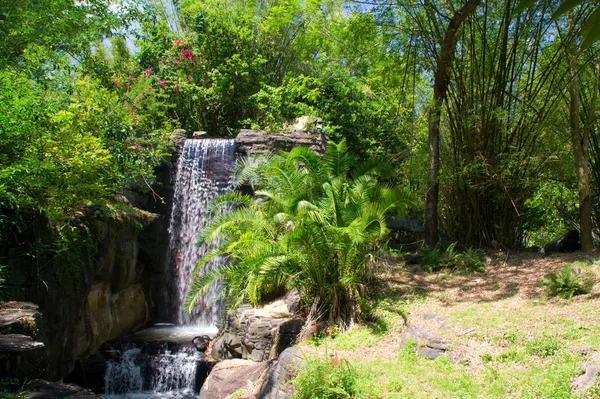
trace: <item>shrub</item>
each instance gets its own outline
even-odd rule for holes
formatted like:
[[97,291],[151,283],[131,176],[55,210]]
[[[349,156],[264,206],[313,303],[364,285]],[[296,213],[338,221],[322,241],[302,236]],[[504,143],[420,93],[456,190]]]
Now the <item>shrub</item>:
[[483,254],[483,250],[479,249],[468,248],[462,252],[456,250],[457,243],[452,243],[443,254],[437,246],[436,248],[424,247],[421,251],[421,263],[431,272],[443,269],[448,268],[469,273],[474,272],[483,272],[485,268],[484,262],[482,260]]
[[580,295],[590,293],[595,283],[594,278],[587,273],[583,272],[576,272],[571,265],[566,265],[551,273],[546,277],[542,279],[542,283],[548,290],[549,296],[559,296],[568,299],[572,298],[575,295]]
[[295,389],[295,398],[300,399],[325,399],[352,398],[357,396],[357,374],[355,370],[347,360],[336,357],[321,356],[323,357],[313,357],[307,358],[295,378],[290,381]]

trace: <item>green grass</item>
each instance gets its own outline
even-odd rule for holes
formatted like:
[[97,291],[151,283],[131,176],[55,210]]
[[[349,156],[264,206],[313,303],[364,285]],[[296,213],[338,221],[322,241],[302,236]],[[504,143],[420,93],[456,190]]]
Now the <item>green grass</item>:
[[[581,348],[600,348],[600,300],[595,296],[572,299],[550,298],[543,295],[534,297],[513,296],[493,301],[453,301],[445,302],[439,299],[453,294],[448,291],[437,291],[426,296],[416,288],[411,295],[398,296],[394,291],[380,291],[376,298],[362,306],[375,321],[325,339],[321,342],[327,350],[331,356],[342,350],[352,366],[356,383],[353,398],[375,399],[436,398],[465,398],[502,399],[506,398],[545,399],[591,399],[600,397],[600,382],[584,395],[575,395],[571,389],[572,379],[583,372],[581,364],[588,359],[580,352]],[[457,361],[442,357],[433,361],[421,358],[416,353],[416,343],[411,343],[400,349],[396,340],[390,339],[399,335],[406,317],[414,324],[427,323],[418,315],[436,313],[441,318],[428,321],[433,325],[443,318],[451,327],[440,330],[439,334],[450,338]],[[583,262],[574,266],[598,275],[600,262]],[[391,353],[386,358],[376,357],[375,353]],[[381,345],[389,345],[385,350],[371,348]]]

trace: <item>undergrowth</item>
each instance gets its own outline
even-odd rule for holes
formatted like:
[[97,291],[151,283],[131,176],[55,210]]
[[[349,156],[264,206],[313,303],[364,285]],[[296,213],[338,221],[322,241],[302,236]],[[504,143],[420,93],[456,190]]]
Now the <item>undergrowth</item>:
[[593,276],[584,270],[576,269],[571,265],[566,265],[551,273],[546,277],[542,279],[542,284],[547,288],[549,296],[558,296],[569,299],[576,295],[581,295],[590,293],[595,283]]
[[485,265],[483,261],[483,257],[484,253],[482,249],[466,248],[463,252],[456,249],[457,243],[453,243],[443,252],[437,247],[433,248],[425,247],[420,251],[421,263],[425,268],[431,272],[438,271],[444,269],[451,269],[467,273],[483,272],[485,269]]
[[326,355],[322,356],[309,357],[305,359],[303,366],[295,377],[290,380],[295,389],[294,399],[324,399],[353,398],[358,397],[357,374],[353,366],[345,359],[335,356],[330,357]]

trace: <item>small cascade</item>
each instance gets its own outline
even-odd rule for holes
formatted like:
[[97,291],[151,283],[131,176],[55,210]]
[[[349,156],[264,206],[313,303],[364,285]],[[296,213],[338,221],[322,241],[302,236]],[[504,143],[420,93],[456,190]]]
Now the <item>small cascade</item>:
[[[210,244],[198,246],[198,234],[207,222],[207,206],[210,200],[220,193],[231,188],[231,171],[235,157],[235,147],[234,140],[218,139],[201,139],[199,140],[186,140],[179,161],[169,230],[170,238],[169,252],[174,278],[174,306],[175,322],[180,325],[194,325],[214,326],[221,312],[222,302],[220,298],[221,287],[218,282],[211,287],[191,314],[184,310],[185,296],[191,284],[192,274],[198,260],[212,248]],[[214,267],[220,260],[216,259],[204,266],[204,270]]]
[[206,370],[199,372],[199,366],[205,359],[205,355],[192,346],[166,344],[168,343],[149,343],[140,345],[135,343],[119,344],[107,351],[111,358],[107,361],[104,382],[104,393],[103,397],[113,399],[126,397],[163,398],[196,398],[202,381],[206,374]]

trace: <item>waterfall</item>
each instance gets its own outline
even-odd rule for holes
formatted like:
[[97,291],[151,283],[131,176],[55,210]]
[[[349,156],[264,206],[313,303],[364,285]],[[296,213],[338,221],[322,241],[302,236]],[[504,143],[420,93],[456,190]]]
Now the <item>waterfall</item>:
[[[171,268],[171,282],[165,282],[165,289],[171,290],[173,320],[178,326],[163,324],[131,335],[129,344],[116,344],[107,349],[110,356],[104,376],[104,398],[196,398],[202,381],[207,372],[205,355],[197,350],[191,343],[195,336],[216,333],[216,324],[221,312],[222,304],[220,282],[213,284],[193,311],[189,314],[184,308],[184,301],[192,280],[192,274],[198,260],[210,250],[217,242],[198,246],[198,235],[208,221],[207,205],[212,198],[229,188],[231,184],[231,172],[235,155],[234,140],[218,139],[202,139],[198,140],[186,140],[179,158],[169,230],[169,264]],[[205,265],[200,273],[215,266],[221,259],[215,259]]]
[[[196,324],[201,325],[215,325],[221,312],[222,302],[220,298],[221,287],[219,282],[211,287],[190,315],[184,308],[185,296],[191,284],[192,274],[197,262],[211,248],[210,244],[197,246],[198,234],[207,222],[207,206],[209,201],[219,193],[229,189],[231,182],[231,170],[235,155],[234,140],[216,139],[203,139],[199,140],[186,140],[179,161],[169,230],[170,238],[169,252],[170,263],[174,272],[174,312],[177,324],[182,325]],[[204,266],[204,270],[212,267],[220,260],[216,259]]]
[[105,375],[104,398],[136,397],[150,398],[157,397],[196,398],[199,387],[197,375],[198,363],[204,359],[204,355],[191,346],[168,347],[169,345],[156,343],[140,346],[133,343],[129,343],[111,349],[113,358],[107,362]]

